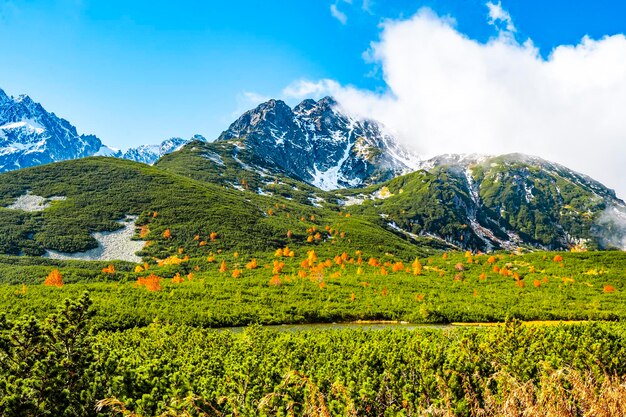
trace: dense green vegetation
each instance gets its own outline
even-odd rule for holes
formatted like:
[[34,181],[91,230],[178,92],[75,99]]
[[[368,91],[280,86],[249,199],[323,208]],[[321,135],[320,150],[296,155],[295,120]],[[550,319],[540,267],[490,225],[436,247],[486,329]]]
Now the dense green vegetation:
[[[249,167],[263,166],[234,141],[211,144],[195,143],[163,159],[154,167],[112,158],[89,158],[16,171],[0,175],[0,342],[0,416],[80,416],[122,414],[130,416],[188,415],[497,415],[503,404],[531,407],[540,398],[561,398],[581,415],[589,410],[589,393],[576,391],[582,386],[601,396],[608,389],[623,403],[626,371],[626,253],[620,251],[566,252],[441,252],[452,244],[477,248],[484,243],[468,224],[469,219],[492,225],[497,238],[509,239],[502,228],[519,230],[528,241],[550,246],[563,237],[563,227],[584,238],[604,204],[566,173],[544,172],[508,161],[471,171],[486,209],[473,213],[475,201],[463,172],[446,167],[400,177],[378,186],[327,193],[277,173]],[[94,247],[93,232],[115,230],[126,215],[137,216],[137,239],[146,240],[141,263],[61,261],[38,257],[47,250],[78,251]],[[372,331],[280,332],[259,327],[266,324],[347,322],[359,320],[385,320],[430,323],[507,322],[506,326],[469,328]],[[2,209],[28,191],[43,197],[66,196],[39,213]],[[552,327],[523,326],[517,320],[586,321]],[[532,182],[534,199],[520,200],[521,191]],[[349,197],[364,197],[363,204],[342,206]],[[231,326],[251,326],[239,334],[222,328]],[[510,163],[511,181],[499,167]]]
[[[607,417],[624,408],[623,377],[626,373],[626,329],[623,324],[626,287],[626,254],[622,252],[541,252],[524,254],[500,253],[491,255],[451,252],[415,259],[377,252],[342,252],[340,235],[335,244],[315,246],[315,257],[309,248],[248,252],[227,251],[186,259],[184,251],[161,261],[151,260],[145,265],[117,262],[81,262],[22,257],[0,257],[0,395],[0,416],[82,416],[99,415],[158,416],[267,416],[292,415],[479,415],[487,410],[501,416],[515,403],[520,410],[533,406],[539,416],[548,407],[555,416],[574,403],[576,416],[595,408],[608,410]],[[357,330],[282,332],[253,326],[240,333],[210,327],[262,324],[335,322],[359,319],[390,320],[436,323],[509,320],[505,326],[468,328],[367,331]],[[523,326],[512,318],[531,320],[617,320],[621,322]],[[62,273],[64,285],[60,288],[40,284],[55,269]],[[157,287],[140,283],[150,276],[156,277]],[[257,268],[247,269],[254,256]]]
[[[66,302],[45,321],[0,319],[0,414],[4,416],[97,416],[95,405],[98,400],[101,415],[111,415],[115,410],[147,416],[165,415],[198,416],[230,415],[257,416],[284,415],[413,415],[420,414],[477,415],[478,410],[510,401],[511,384],[529,384],[540,387],[536,397],[546,396],[562,378],[567,386],[567,375],[583,375],[581,382],[591,382],[593,388],[612,381],[611,375],[626,375],[626,330],[623,324],[592,324],[528,327],[514,321],[493,329],[473,329],[363,332],[355,330],[295,333],[271,331],[252,326],[241,334],[158,323],[121,332],[101,332],[95,335],[90,331],[91,301],[85,296],[75,302]],[[563,401],[575,406],[573,415],[580,415],[593,406],[590,396],[578,398],[576,389],[562,389]],[[623,393],[617,391],[615,402],[623,408]],[[552,387],[539,386],[547,377],[551,378]],[[567,374],[554,374],[554,370],[567,370]],[[611,415],[609,409],[597,415]]]
[[[118,264],[115,274],[101,273],[102,262],[93,266],[91,273],[85,273],[85,263],[49,261],[44,265],[29,267],[17,264],[3,268],[7,281],[15,285],[0,285],[0,310],[15,318],[25,314],[43,317],[66,297],[75,298],[88,289],[99,314],[94,323],[97,329],[117,330],[147,325],[155,320],[198,327],[220,327],[253,324],[340,322],[356,320],[401,320],[417,323],[483,322],[504,321],[507,317],[528,320],[623,320],[626,316],[626,256],[623,252],[551,253],[536,253],[523,255],[499,254],[490,260],[490,255],[475,255],[469,258],[461,252],[421,259],[422,269],[419,276],[414,274],[412,260],[389,256],[376,258],[380,266],[370,266],[367,254],[362,255],[362,266],[357,265],[359,255],[351,254],[344,261],[320,255],[313,268],[300,266],[308,253],[298,252],[294,258],[257,257],[258,269],[244,268],[251,258],[244,253],[223,252],[213,256],[212,263],[203,258],[195,258],[172,265],[151,265],[149,271],[135,272],[126,264]],[[61,288],[52,288],[41,285],[29,285],[35,281],[41,283],[52,269],[59,269],[68,284]],[[137,285],[137,279],[151,274],[160,276],[161,291],[149,291]],[[177,273],[185,280],[181,283],[171,282]],[[285,264],[275,274],[275,262]],[[228,271],[218,272],[223,260]],[[554,262],[554,256],[563,256],[563,262]],[[21,281],[18,277],[26,273],[31,275]],[[4,264],[21,258],[4,259]],[[20,283],[28,284],[24,294]],[[232,278],[236,269],[240,275]]]
[[[379,251],[388,250],[407,255],[425,254],[433,247],[442,246],[429,239],[421,239],[417,246],[362,218],[344,218],[334,211],[301,204],[282,198],[260,195],[252,191],[244,193],[231,188],[194,180],[160,169],[133,162],[111,158],[88,158],[4,173],[0,177],[0,207],[6,206],[28,191],[43,197],[64,196],[66,200],[53,202],[52,206],[40,212],[25,212],[0,208],[0,252],[13,255],[42,255],[46,248],[69,252],[83,251],[97,246],[91,232],[116,230],[122,226],[117,221],[128,215],[138,215],[137,226],[146,226],[147,234],[143,237],[151,242],[140,254],[146,257],[166,257],[183,247],[189,256],[202,256],[217,250],[257,251],[281,245],[307,245],[305,229],[330,223],[342,227],[348,236],[346,244],[362,247],[370,247]],[[201,246],[192,238],[197,235],[206,240],[206,246]],[[327,238],[310,247],[332,243]],[[211,233],[217,233],[219,239],[212,241],[208,239]],[[163,238],[163,231],[170,229],[171,238]],[[291,240],[286,236],[289,229],[295,234]]]
[[[520,246],[562,249],[580,245],[590,249],[615,247],[622,238],[614,239],[612,235],[623,236],[625,232],[616,225],[600,224],[603,214],[611,205],[620,204],[613,192],[595,181],[560,166],[543,161],[513,154],[488,159],[477,164],[463,163],[442,164],[427,171],[419,171],[364,189],[347,189],[333,192],[340,199],[350,197],[363,198],[363,203],[347,207],[350,212],[369,216],[370,220],[383,226],[391,221],[403,230],[417,235],[430,233],[458,246],[477,250],[485,247],[484,239],[471,227],[472,220],[488,229],[498,240],[511,241],[508,230],[521,238]],[[493,246],[499,247],[497,240],[490,239]]]

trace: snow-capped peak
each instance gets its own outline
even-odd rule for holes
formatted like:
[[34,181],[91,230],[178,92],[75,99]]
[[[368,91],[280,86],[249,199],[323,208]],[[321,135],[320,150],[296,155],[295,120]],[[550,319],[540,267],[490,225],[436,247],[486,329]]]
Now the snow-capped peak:
[[245,113],[224,132],[218,140],[245,139],[246,146],[271,165],[279,168],[293,176],[325,189],[359,186],[389,179],[398,174],[410,171],[415,157],[405,149],[375,121],[354,118],[344,113],[332,97],[326,97],[317,101],[309,99],[303,101],[292,109],[280,100],[271,100]]
[[208,141],[201,135],[197,134],[188,139],[184,139],[176,137],[170,138],[165,140],[159,144],[143,145],[129,149],[121,155],[122,158],[144,163],[149,164],[154,164],[157,160],[163,156],[176,151],[180,149],[188,143],[192,141]]
[[102,145],[101,141],[95,136],[78,134],[75,127],[66,120],[58,117],[53,113],[48,112],[38,103],[34,101],[28,96],[22,95],[17,98],[10,97],[0,89],[0,172],[46,163],[89,156],[99,151]]
[[119,149],[107,146],[108,145],[102,145],[100,149],[93,155],[96,156],[116,157],[120,157],[122,153]]

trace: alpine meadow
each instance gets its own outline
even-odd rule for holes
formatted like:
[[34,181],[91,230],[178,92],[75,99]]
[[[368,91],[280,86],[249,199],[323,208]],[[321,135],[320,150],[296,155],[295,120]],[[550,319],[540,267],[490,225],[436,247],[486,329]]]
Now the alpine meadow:
[[[626,416],[626,209],[623,173],[626,131],[626,34],[621,4],[486,2],[395,2],[332,0],[306,3],[237,1],[226,4],[195,2],[51,2],[14,0],[0,4],[0,140],[0,417],[435,416],[528,416],[605,417]],[[8,92],[30,91],[37,99]]]

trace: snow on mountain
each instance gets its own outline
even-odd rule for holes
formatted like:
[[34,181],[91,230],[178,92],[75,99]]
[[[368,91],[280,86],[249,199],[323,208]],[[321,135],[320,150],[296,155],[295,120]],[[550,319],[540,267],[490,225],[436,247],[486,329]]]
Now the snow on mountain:
[[243,140],[245,146],[272,167],[277,167],[294,177],[326,190],[348,187],[356,187],[383,181],[413,170],[418,158],[398,144],[394,138],[385,132],[383,126],[374,121],[356,119],[344,113],[332,98],[327,97],[317,101],[308,98],[292,109],[281,100],[270,100],[245,113],[220,135],[219,140]]
[[205,142],[207,141],[202,135],[195,135],[189,139],[184,139],[176,137],[165,140],[159,144],[151,145],[142,145],[138,147],[129,149],[121,155],[112,155],[118,157],[148,164],[154,164],[158,159],[167,154],[174,152],[178,150],[191,141],[200,141]]
[[121,157],[122,155],[122,151],[116,148],[110,147],[106,145],[102,145],[100,149],[92,156],[96,156],[117,157]]
[[102,156],[123,158],[145,163],[152,164],[164,155],[176,151],[192,140],[207,141],[200,135],[195,135],[190,139],[172,138],[155,145],[144,145],[123,151],[105,145],[94,135],[79,135],[75,127],[65,120],[45,110],[40,104],[33,101],[30,97],[23,95],[16,98],[10,97],[0,88],[0,172],[48,163],[91,156]]
[[10,97],[0,88],[0,172],[41,164],[93,155],[101,149],[102,143],[98,138],[92,135],[79,135],[75,127],[66,120],[46,111],[40,104],[33,101],[30,97],[23,95],[16,98]]

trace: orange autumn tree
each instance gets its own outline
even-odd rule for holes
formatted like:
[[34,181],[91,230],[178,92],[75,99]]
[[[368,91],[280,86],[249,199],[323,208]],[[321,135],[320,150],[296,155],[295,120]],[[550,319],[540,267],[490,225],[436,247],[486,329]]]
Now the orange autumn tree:
[[272,273],[275,274],[280,274],[285,266],[285,263],[277,260],[276,259],[273,263],[273,269]]
[[283,283],[282,282],[280,278],[279,275],[273,275],[273,276],[268,283],[268,285],[273,286],[279,286]]
[[102,273],[111,274],[111,275],[115,274],[115,268],[113,264],[111,264],[106,267],[102,269]]
[[142,225],[141,227],[140,225],[139,237],[142,239],[146,237],[149,233],[149,229],[148,225]]
[[245,265],[246,269],[254,269],[258,268],[258,263],[256,259],[253,259]]
[[167,239],[171,239],[172,235],[170,229],[166,229],[163,233],[163,235],[162,233],[163,238]]
[[378,260],[372,257],[372,258],[369,259],[368,264],[369,265],[373,267],[377,267],[381,265],[380,264]]
[[318,258],[314,250],[312,250],[307,252],[307,263],[309,267],[311,267],[316,263]]
[[154,274],[150,274],[149,276],[145,277],[138,277],[137,281],[136,286],[141,287],[141,286],[145,287],[149,291],[161,291],[160,280],[162,279]]
[[43,285],[48,286],[54,286],[60,288],[62,288],[64,284],[62,280],[62,276],[59,270],[57,269],[53,269],[48,275],[44,281]]
[[392,271],[395,272],[399,272],[404,270],[404,266],[402,262],[403,261],[398,261],[392,265]]
[[222,273],[226,272],[228,269],[227,265],[225,260],[222,260],[222,261],[219,268],[219,272]]
[[183,283],[184,281],[185,280],[181,277],[180,273],[176,273],[174,277],[172,279],[172,283],[177,284]]

